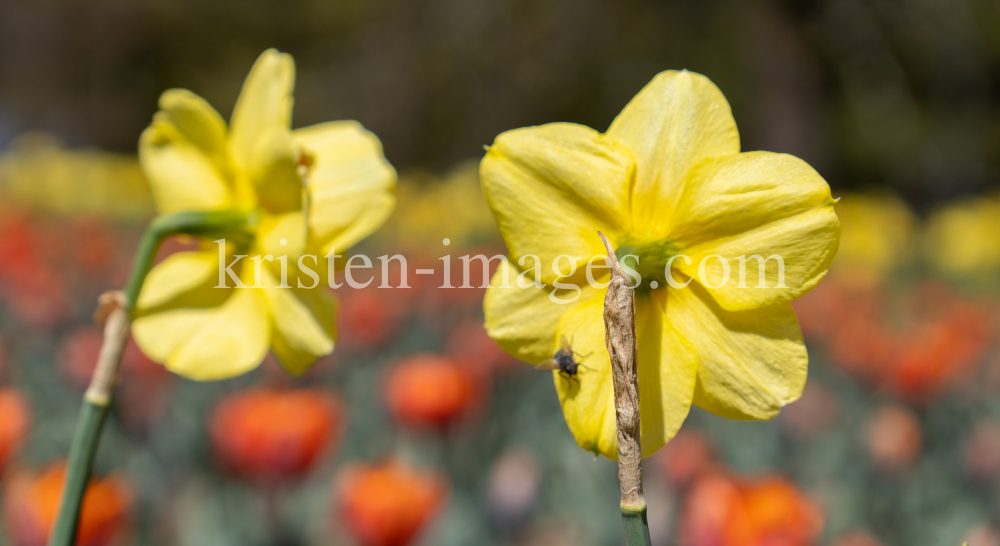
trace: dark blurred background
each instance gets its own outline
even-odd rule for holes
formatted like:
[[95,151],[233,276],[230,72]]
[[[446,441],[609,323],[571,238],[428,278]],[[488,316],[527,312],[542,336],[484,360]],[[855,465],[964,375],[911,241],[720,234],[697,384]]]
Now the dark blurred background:
[[246,1],[4,0],[0,10],[0,147],[25,130],[45,130],[62,136],[72,145],[132,152],[162,90],[175,86],[197,90],[226,117],[248,67],[263,49],[274,46],[295,56],[298,68],[295,127],[332,119],[357,119],[382,138],[389,160],[400,169],[417,166],[439,169],[474,156],[500,132],[514,127],[567,120],[604,130],[623,105],[660,70],[685,68],[708,75],[728,96],[746,148],[790,152],[812,163],[838,190],[890,186],[921,210],[935,200],[996,188],[1000,160],[1000,4],[992,0],[818,1],[618,1],[578,0]]

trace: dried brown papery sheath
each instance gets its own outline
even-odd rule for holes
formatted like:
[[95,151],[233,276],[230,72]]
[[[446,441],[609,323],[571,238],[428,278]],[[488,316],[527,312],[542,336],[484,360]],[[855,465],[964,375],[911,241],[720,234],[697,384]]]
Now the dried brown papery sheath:
[[112,389],[117,381],[122,355],[129,338],[130,330],[130,324],[129,313],[126,307],[123,294],[118,291],[103,293],[98,300],[98,308],[94,315],[94,320],[104,328],[104,340],[98,357],[98,361],[88,389],[85,394],[85,400],[101,406],[107,406],[110,402]]
[[610,243],[603,233],[598,233],[607,249],[611,268],[611,279],[605,299],[604,316],[606,331],[606,345],[611,361],[616,410],[621,508],[633,511],[643,511],[646,507],[642,489],[639,397],[637,375],[637,349],[634,294],[628,277],[622,269]]

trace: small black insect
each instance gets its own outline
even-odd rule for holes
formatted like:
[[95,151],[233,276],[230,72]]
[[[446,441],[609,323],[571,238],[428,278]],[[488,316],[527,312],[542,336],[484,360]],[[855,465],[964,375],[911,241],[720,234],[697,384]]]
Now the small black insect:
[[570,343],[565,336],[560,336],[560,347],[556,352],[553,358],[548,359],[535,365],[534,368],[537,370],[549,371],[558,369],[560,374],[565,376],[567,379],[579,382],[575,377],[578,373],[580,369],[590,370],[577,362],[576,358],[584,359],[592,354],[581,355],[573,351]]

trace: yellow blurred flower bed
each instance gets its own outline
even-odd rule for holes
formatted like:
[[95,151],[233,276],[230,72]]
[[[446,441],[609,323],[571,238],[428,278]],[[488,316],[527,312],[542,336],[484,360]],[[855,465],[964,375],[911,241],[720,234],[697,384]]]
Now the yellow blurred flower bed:
[[0,204],[46,211],[65,215],[88,214],[108,216],[128,221],[142,220],[153,216],[153,206],[149,187],[135,156],[112,153],[95,149],[67,149],[56,137],[42,133],[25,133],[16,139],[9,149],[0,153]]

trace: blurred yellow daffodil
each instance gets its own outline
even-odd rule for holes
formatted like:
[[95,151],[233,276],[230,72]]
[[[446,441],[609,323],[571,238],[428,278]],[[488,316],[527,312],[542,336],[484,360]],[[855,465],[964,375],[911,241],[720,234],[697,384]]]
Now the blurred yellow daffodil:
[[932,213],[928,220],[925,232],[924,249],[928,261],[935,270],[946,274],[973,280],[993,280],[1000,271],[1000,196],[968,198],[945,206]]
[[859,287],[867,287],[882,281],[887,275],[912,265],[916,248],[917,224],[916,218],[907,205],[896,196],[886,193],[841,195],[836,207],[837,214],[844,226],[835,264],[831,273],[845,283]]
[[[606,234],[620,255],[638,255],[637,272],[643,276],[635,294],[642,451],[646,457],[661,448],[678,430],[692,403],[712,413],[735,419],[769,419],[800,396],[806,379],[807,354],[790,301],[814,287],[825,276],[838,246],[840,227],[828,185],[809,165],[791,155],[764,152],[740,152],[738,131],[723,93],[704,76],[685,71],[660,73],[626,106],[605,134],[576,124],[556,123],[501,133],[481,163],[482,184],[509,252],[509,261],[496,272],[484,302],[487,330],[508,352],[532,364],[553,357],[565,337],[583,367],[573,379],[554,371],[556,386],[568,426],[582,448],[617,459],[616,415],[603,316],[604,289],[586,278],[586,264],[607,265],[598,230]],[[779,260],[749,260],[742,280],[735,270],[740,256],[783,257],[784,279],[778,278]],[[605,283],[610,275],[606,266],[590,276]]]
[[[386,162],[378,139],[354,121],[331,122],[290,131],[295,68],[291,56],[268,49],[258,59],[247,77],[228,126],[208,103],[188,90],[174,89],[163,92],[151,126],[140,136],[139,155],[159,212],[244,210],[254,219],[241,240],[226,243],[223,257],[218,245],[205,240],[202,250],[175,253],[151,269],[138,299],[132,333],[143,351],[176,373],[201,381],[233,377],[257,367],[270,348],[291,373],[303,373],[318,357],[331,353],[336,337],[336,300],[318,281],[299,274],[299,258],[307,254],[319,256],[320,263],[306,261],[307,268],[326,278],[327,267],[322,258],[332,250],[340,252],[376,230],[394,209],[395,170]],[[281,269],[286,268],[288,287],[280,287]],[[236,288],[235,276],[247,287]]]
[[472,160],[455,166],[440,179],[428,174],[419,172],[401,175],[397,189],[398,211],[376,236],[380,241],[432,253],[443,250],[442,240],[447,237],[456,248],[464,248],[470,245],[499,242],[499,235],[488,206],[480,188],[478,161]]

